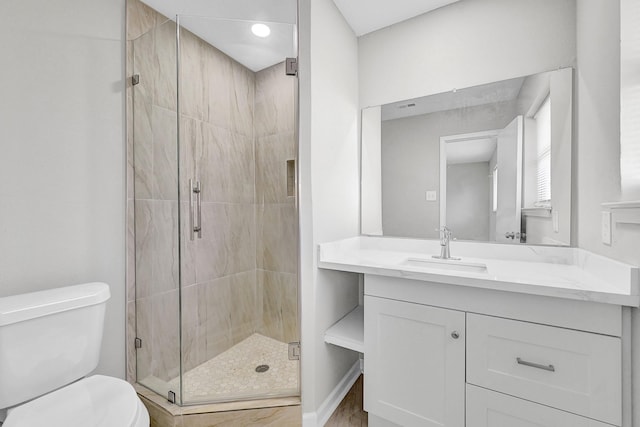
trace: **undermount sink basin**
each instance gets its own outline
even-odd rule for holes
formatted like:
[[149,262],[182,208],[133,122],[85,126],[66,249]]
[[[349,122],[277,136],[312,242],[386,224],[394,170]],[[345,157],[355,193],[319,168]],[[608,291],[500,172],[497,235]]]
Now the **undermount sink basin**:
[[483,273],[487,273],[487,265],[480,263],[465,262],[460,260],[451,259],[447,260],[432,258],[408,258],[400,264],[400,265],[415,267],[419,267],[432,269],[449,270],[464,272]]

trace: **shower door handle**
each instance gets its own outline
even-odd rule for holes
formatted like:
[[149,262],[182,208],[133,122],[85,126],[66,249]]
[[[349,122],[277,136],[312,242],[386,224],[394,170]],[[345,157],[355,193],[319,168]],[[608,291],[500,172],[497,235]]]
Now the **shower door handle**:
[[190,239],[194,240],[196,232],[199,238],[202,238],[202,224],[201,201],[201,188],[200,181],[191,179],[189,181],[191,193],[190,191]]

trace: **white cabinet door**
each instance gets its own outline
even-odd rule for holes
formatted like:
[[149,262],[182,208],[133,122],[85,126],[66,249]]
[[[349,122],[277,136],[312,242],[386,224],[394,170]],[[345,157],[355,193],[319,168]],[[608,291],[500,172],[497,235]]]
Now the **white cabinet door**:
[[456,311],[374,297],[365,296],[365,399],[365,410],[377,416],[403,426],[425,426],[464,427],[465,413],[464,401],[465,385],[465,313]]
[[612,427],[607,424],[535,403],[467,384],[467,420],[466,427]]

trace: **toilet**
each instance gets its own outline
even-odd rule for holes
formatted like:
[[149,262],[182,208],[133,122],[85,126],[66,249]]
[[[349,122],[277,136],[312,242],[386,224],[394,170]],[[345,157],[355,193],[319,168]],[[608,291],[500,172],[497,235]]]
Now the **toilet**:
[[100,375],[86,376],[97,367],[100,353],[106,303],[110,296],[109,286],[104,283],[89,283],[44,291],[0,298],[0,423],[2,427],[67,427],[71,426],[94,427],[149,427],[149,414],[131,385],[121,379]]

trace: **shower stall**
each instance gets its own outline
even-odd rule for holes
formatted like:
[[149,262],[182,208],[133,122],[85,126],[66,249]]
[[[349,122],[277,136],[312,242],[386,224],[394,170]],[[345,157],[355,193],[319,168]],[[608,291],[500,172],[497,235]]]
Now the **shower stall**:
[[[129,288],[134,290],[135,313],[129,316],[129,329],[135,332],[135,349],[129,355],[135,358],[135,381],[179,405],[185,405],[299,395],[298,225],[296,171],[297,139],[297,79],[284,59],[296,56],[296,2],[283,1],[293,9],[266,22],[257,0],[255,8],[247,8],[251,1],[220,1],[204,16],[171,13],[151,8],[151,1],[128,0],[127,45],[129,169]],[[270,30],[269,37],[257,37],[251,30],[256,23],[266,24]]]

